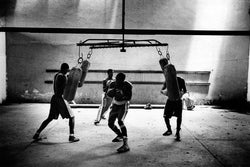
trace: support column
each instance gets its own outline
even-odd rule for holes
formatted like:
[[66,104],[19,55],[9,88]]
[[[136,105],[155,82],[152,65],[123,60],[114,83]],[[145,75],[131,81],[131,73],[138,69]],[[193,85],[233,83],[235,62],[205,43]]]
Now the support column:
[[[249,47],[248,62],[248,74],[247,89],[247,102],[250,102],[250,37],[249,39]],[[250,8],[249,6],[248,13],[250,17]]]
[[6,76],[6,33],[4,32],[0,32],[0,103],[1,105],[3,101],[6,100],[6,91],[7,87]]
[[248,61],[248,75],[247,88],[247,101],[250,102],[250,39],[249,41],[249,53],[248,58],[249,56]]

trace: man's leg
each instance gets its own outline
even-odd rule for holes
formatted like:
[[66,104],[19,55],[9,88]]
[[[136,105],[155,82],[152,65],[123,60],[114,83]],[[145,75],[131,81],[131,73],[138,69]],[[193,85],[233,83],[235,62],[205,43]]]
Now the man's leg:
[[180,133],[181,127],[182,117],[180,116],[181,117],[177,117],[177,125],[176,134],[175,137],[176,135],[176,140],[179,141],[180,141]]
[[53,119],[54,118],[48,117],[47,119],[43,121],[39,128],[36,132],[34,136],[33,137],[34,141],[35,140],[39,139],[39,136],[42,131]]
[[127,130],[126,126],[125,126],[123,121],[122,120],[118,120],[118,123],[120,127],[121,131],[123,137],[127,137]]
[[180,131],[181,130],[182,116],[181,116],[177,118],[177,131]]
[[97,117],[94,122],[95,125],[99,124],[101,119],[101,115],[102,109],[103,108],[102,104],[101,104],[98,109],[97,116]]
[[65,118],[69,119],[69,141],[72,142],[78,142],[79,140],[79,138],[76,138],[74,135],[75,122],[75,118],[74,113],[69,104],[69,102],[64,99],[60,99],[60,103],[58,105],[58,110],[59,110],[61,115],[63,119]]
[[102,102],[98,110],[97,118],[96,119],[94,123],[96,126],[99,122],[100,124],[101,119],[105,119],[105,116],[104,116],[107,111],[110,107],[112,102],[112,98],[109,97],[104,94],[102,96]]
[[123,145],[119,148],[116,150],[120,153],[129,151],[130,149],[128,145],[127,129],[124,123],[124,120],[127,114],[128,110],[128,104],[124,104],[126,105],[122,105],[120,108],[118,116],[118,123],[120,127],[122,133],[123,139]]
[[167,130],[164,134],[163,132],[163,136],[168,136],[172,134],[172,131],[170,123],[170,119],[166,116],[164,116],[165,123],[167,127]]
[[98,109],[97,116],[97,117],[94,122],[95,126],[96,125],[100,122],[102,114],[102,111],[104,107],[105,103],[105,95],[103,92],[102,97],[102,99],[101,104]]
[[105,119],[105,116],[104,116],[106,112],[107,112],[110,107],[112,102],[112,98],[111,98],[107,96],[103,97],[105,98],[105,102],[101,112],[101,119]]
[[49,115],[47,119],[43,121],[39,128],[33,137],[33,139],[37,140],[38,138],[39,140],[39,136],[42,131],[53,119],[57,119],[59,115],[59,113],[57,109],[57,102],[58,100],[54,94],[51,99],[50,106]]
[[125,152],[130,150],[129,146],[128,145],[127,129],[123,122],[124,121],[119,120],[118,123],[121,129],[123,141],[123,145],[119,148],[116,150],[120,153]]
[[163,136],[168,136],[172,134],[172,131],[170,123],[170,119],[172,115],[173,111],[172,105],[170,101],[168,100],[166,103],[164,110],[164,120],[167,127],[167,131],[163,133]]
[[80,140],[74,136],[74,132],[75,122],[75,117],[70,117],[69,120],[69,129],[70,133],[69,140],[71,142],[76,142]]
[[109,116],[108,123],[109,128],[117,134],[117,137],[112,140],[112,142],[117,142],[121,141],[122,137],[122,133],[121,132],[114,123],[117,117],[117,113],[116,109],[117,109],[116,105],[113,105],[112,109]]
[[176,136],[176,140],[179,141],[180,141],[180,134],[182,119],[182,101],[178,101],[180,102],[177,102],[177,108],[176,109],[178,114],[177,115],[177,121]]

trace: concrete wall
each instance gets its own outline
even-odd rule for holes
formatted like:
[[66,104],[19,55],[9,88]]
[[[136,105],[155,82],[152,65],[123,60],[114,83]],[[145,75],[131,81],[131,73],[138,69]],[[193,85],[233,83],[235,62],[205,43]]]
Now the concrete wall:
[[[171,55],[172,63],[176,65],[177,70],[190,71],[211,71],[209,81],[210,85],[205,99],[210,100],[246,100],[247,92],[249,57],[249,37],[245,36],[178,36],[170,35],[142,36],[131,36],[127,35],[126,38],[139,39],[149,39],[153,38],[162,42],[166,42],[170,45],[169,50]],[[62,34],[7,33],[7,61],[8,83],[8,98],[14,100],[27,99],[40,100],[48,100],[52,92],[52,86],[44,83],[48,76],[44,70],[58,68],[62,62],[68,62],[72,68],[76,63],[78,50],[74,43],[90,38],[121,38],[121,35],[84,35]],[[193,0],[189,1],[183,0],[126,0],[126,28],[159,29],[186,29],[191,30],[195,29],[214,30],[249,30],[249,20],[248,9],[250,4],[248,0],[209,0],[211,1]],[[83,1],[75,0],[70,1],[62,0],[45,0],[41,1],[37,0],[18,0],[13,2],[10,6],[10,11],[6,18],[6,26],[40,27],[107,28],[121,28],[121,1],[107,0],[87,0]],[[120,70],[160,70],[158,63],[159,56],[154,48],[128,48],[126,53],[122,53],[117,49],[95,50],[91,59],[91,69],[100,69],[105,70],[109,68]],[[160,86],[135,85],[137,92],[133,101],[143,103],[152,101],[161,103],[165,101],[164,97],[158,97]],[[95,91],[101,89],[101,85],[86,85],[78,91],[77,100],[84,99],[88,102],[100,102],[100,91]],[[89,51],[85,48],[84,53]],[[136,76],[137,79],[143,76]],[[154,78],[160,80],[163,78]],[[104,78],[97,78],[101,80]]]

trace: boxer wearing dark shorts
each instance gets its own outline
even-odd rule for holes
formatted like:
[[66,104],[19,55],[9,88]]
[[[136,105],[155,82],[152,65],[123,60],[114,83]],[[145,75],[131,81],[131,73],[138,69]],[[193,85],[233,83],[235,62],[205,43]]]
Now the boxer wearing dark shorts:
[[67,80],[66,74],[69,70],[69,67],[67,63],[63,63],[59,72],[55,75],[54,80],[54,94],[51,99],[50,106],[50,110],[48,118],[45,120],[43,122],[33,137],[34,141],[35,140],[39,139],[39,136],[43,129],[54,119],[58,119],[59,115],[60,114],[63,119],[65,118],[69,119],[69,128],[70,132],[69,139],[70,142],[76,142],[80,140],[74,136],[74,127],[75,123],[74,116],[72,109],[70,107],[68,102],[63,98],[63,94],[64,90]]
[[[164,136],[168,136],[172,134],[172,131],[169,119],[173,116],[176,116],[177,118],[176,138],[177,141],[180,141],[180,134],[182,118],[182,114],[183,104],[181,98],[173,101],[168,99],[165,105],[164,112],[164,119],[167,127],[167,131],[164,133],[163,134]],[[187,92],[186,87],[185,81],[183,78],[179,77],[177,77],[177,81],[179,89],[181,95]],[[164,91],[166,88],[166,82],[164,82],[161,92],[162,93],[166,95],[168,95]]]
[[[112,141],[113,142],[118,142],[123,140],[123,145],[119,148],[116,150],[120,153],[125,152],[130,150],[128,144],[127,129],[124,123],[124,120],[128,111],[129,103],[131,99],[132,95],[132,84],[129,82],[125,80],[126,75],[122,73],[118,73],[116,77],[116,78],[115,82],[111,83],[109,90],[106,94],[113,99],[112,105],[109,117],[108,124],[108,125],[112,131],[113,130],[117,135]],[[117,118],[120,129],[114,124]]]

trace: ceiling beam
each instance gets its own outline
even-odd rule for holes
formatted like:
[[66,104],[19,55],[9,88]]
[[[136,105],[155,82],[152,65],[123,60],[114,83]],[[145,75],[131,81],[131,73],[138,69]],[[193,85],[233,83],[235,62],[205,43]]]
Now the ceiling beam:
[[50,28],[30,27],[0,27],[0,32],[15,32],[36,33],[51,33],[72,34],[123,34],[123,33],[127,35],[207,35],[228,36],[250,36],[250,30],[234,30],[236,31],[230,30],[176,30],[156,29],[111,29],[91,28]]

